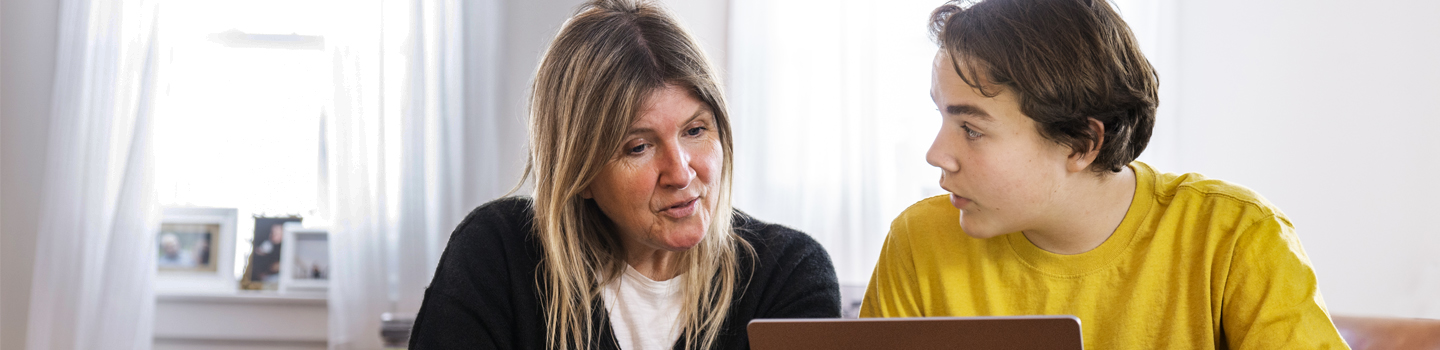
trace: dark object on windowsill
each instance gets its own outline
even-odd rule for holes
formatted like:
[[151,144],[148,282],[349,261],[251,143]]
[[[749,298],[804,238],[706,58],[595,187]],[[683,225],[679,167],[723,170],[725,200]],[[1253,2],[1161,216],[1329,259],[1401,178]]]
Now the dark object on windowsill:
[[385,349],[407,349],[412,328],[413,327],[415,315],[409,314],[387,313],[382,314],[382,322],[380,334],[384,343]]

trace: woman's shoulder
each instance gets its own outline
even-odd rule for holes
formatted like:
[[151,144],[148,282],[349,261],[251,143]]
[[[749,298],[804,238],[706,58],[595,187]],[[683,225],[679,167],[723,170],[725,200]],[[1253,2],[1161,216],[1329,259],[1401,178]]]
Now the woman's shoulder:
[[463,219],[452,234],[450,241],[450,245],[490,245],[496,240],[519,243],[528,236],[533,218],[532,200],[527,197],[513,196],[493,200],[475,208]]
[[753,255],[743,250],[742,257],[753,257],[753,259],[742,258],[740,273],[745,282],[736,288],[744,288],[741,299],[733,308],[740,311],[736,319],[746,322],[754,318],[831,318],[840,316],[840,299],[838,282],[831,259],[825,249],[815,239],[800,231],[781,225],[763,222],[737,210],[735,232],[753,248]]
[[527,196],[509,196],[492,200],[473,209],[470,215],[473,216],[478,214],[483,215],[524,215],[528,216],[533,213],[533,200]]
[[501,222],[508,223],[528,223],[533,217],[533,202],[529,197],[519,196],[513,196],[495,199],[473,209],[463,222],[480,221],[495,223]]

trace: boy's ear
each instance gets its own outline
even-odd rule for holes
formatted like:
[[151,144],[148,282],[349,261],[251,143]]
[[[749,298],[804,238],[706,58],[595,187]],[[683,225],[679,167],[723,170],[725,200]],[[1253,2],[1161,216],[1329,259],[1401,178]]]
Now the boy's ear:
[[1105,125],[1101,122],[1094,118],[1088,118],[1088,125],[1094,135],[1098,136],[1097,141],[1091,144],[1091,148],[1083,152],[1075,152],[1070,155],[1067,165],[1067,169],[1071,172],[1077,172],[1086,171],[1098,156],[1100,150],[1105,141]]

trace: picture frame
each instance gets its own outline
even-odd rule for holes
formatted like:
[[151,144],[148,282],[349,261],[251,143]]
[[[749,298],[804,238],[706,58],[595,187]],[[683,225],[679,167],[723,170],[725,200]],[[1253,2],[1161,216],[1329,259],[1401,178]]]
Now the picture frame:
[[255,231],[250,243],[252,246],[251,253],[247,258],[246,267],[240,282],[241,290],[278,290],[284,248],[283,233],[284,227],[292,225],[300,225],[303,219],[298,216],[268,217],[258,215],[254,217],[255,223]]
[[280,292],[310,291],[321,292],[328,290],[331,268],[329,236],[327,228],[309,228],[298,225],[286,225],[284,229],[284,244],[287,248],[282,251],[280,282]]
[[157,229],[155,237],[156,269],[155,287],[157,292],[209,292],[234,290],[235,282],[234,272],[235,236],[237,221],[237,208],[187,207],[165,207],[163,211],[161,223]]

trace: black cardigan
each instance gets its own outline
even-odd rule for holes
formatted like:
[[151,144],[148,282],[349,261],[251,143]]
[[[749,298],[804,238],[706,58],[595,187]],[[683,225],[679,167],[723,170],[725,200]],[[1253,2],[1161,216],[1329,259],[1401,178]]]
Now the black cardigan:
[[[472,211],[452,235],[416,318],[408,349],[544,349],[546,342],[545,315],[538,290],[541,249],[532,232],[533,211],[531,199],[512,197],[492,201]],[[717,341],[716,349],[749,349],[746,325],[755,318],[835,318],[840,316],[840,297],[836,276],[830,259],[824,248],[806,234],[778,225],[761,222],[737,211],[733,223],[736,233],[755,248],[754,257],[741,249],[739,279],[730,310]],[[614,335],[603,307],[594,307],[594,318],[599,331],[591,346],[597,349],[615,349]],[[682,348],[683,336],[675,348]]]

